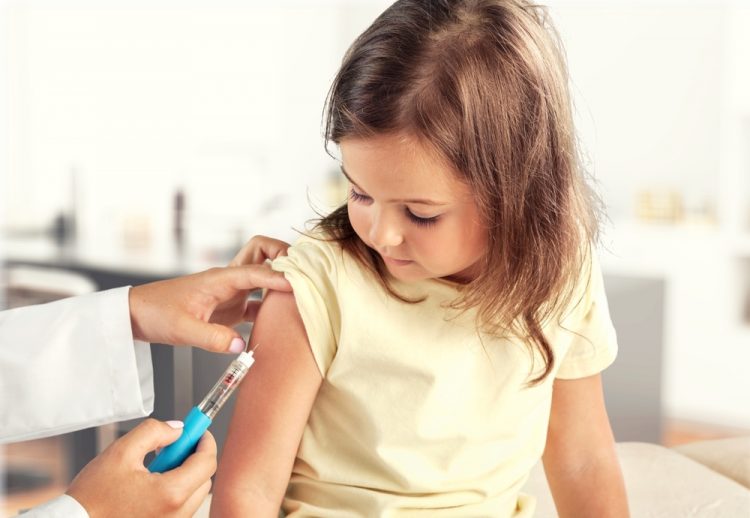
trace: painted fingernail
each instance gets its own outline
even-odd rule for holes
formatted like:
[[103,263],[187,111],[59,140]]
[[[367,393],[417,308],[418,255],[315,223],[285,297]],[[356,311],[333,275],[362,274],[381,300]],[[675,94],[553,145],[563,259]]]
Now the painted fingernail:
[[230,344],[229,351],[236,354],[241,352],[245,350],[245,342],[240,338],[234,338],[231,342]]
[[184,423],[182,421],[178,420],[168,420],[170,421],[166,421],[166,424],[175,429],[180,429],[184,427]]

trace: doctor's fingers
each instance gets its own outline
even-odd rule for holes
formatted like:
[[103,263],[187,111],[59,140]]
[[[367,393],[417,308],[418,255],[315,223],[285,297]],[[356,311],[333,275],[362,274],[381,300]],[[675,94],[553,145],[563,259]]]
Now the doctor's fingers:
[[274,259],[281,255],[286,255],[287,250],[290,245],[283,241],[260,235],[257,235],[250,239],[236,255],[228,265],[233,266],[252,264],[258,264],[262,263],[267,259]]
[[185,460],[182,465],[170,471],[161,474],[161,480],[165,487],[174,492],[174,497],[184,502],[204,485],[216,471],[217,465],[217,449],[215,440],[211,432],[205,432],[198,444],[196,451]]
[[224,325],[213,323],[209,323],[190,317],[184,317],[175,322],[175,329],[168,343],[176,345],[188,345],[198,347],[207,351],[227,353],[240,353],[245,347],[245,343],[238,332]]
[[221,282],[229,284],[232,288],[238,291],[251,291],[260,288],[266,288],[281,291],[291,291],[291,286],[285,278],[283,273],[272,270],[268,264],[254,265],[242,265],[216,269],[217,277],[216,282]]
[[172,421],[173,426],[164,422],[159,421],[152,418],[147,418],[132,430],[112,444],[111,448],[120,455],[128,462],[138,462],[142,467],[144,457],[150,452],[155,450],[156,448],[163,447],[177,440],[182,432],[182,423],[178,421]]

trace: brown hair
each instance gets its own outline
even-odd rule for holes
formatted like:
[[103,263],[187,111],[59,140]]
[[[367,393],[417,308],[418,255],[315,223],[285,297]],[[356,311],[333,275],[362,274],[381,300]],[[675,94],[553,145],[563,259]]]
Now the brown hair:
[[[471,188],[489,233],[482,273],[463,288],[453,307],[460,309],[477,308],[481,330],[498,336],[510,332],[537,348],[544,361],[544,372],[532,381],[539,382],[551,372],[555,361],[552,349],[542,330],[549,318],[560,317],[573,300],[583,271],[590,262],[590,249],[598,234],[598,200],[585,181],[572,120],[566,63],[559,41],[544,9],[520,0],[399,0],[382,13],[348,50],[327,98],[325,132],[327,150],[330,142],[400,132],[414,136],[434,149]],[[345,204],[317,224],[376,274],[393,295],[382,260],[358,238],[350,223]]]

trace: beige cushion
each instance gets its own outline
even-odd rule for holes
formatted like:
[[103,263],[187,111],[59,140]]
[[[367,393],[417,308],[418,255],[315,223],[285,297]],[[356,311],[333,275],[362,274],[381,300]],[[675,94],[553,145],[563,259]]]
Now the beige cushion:
[[[690,517],[711,518],[740,517],[750,516],[750,490],[689,458],[661,446],[644,443],[619,443],[617,447],[626,484],[631,515],[640,518]],[[524,491],[537,497],[537,510],[534,516],[538,518],[557,517],[554,504],[540,463],[533,471]]]
[[701,441],[675,447],[673,449],[686,456],[741,484],[750,489],[750,436],[724,439]]

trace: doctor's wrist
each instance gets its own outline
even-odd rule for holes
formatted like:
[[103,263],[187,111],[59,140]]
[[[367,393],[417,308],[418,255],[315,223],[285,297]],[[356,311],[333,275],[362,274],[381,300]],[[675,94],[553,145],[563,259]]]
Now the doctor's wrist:
[[137,293],[137,287],[133,287],[131,286],[128,292],[128,301],[130,321],[133,339],[139,341],[144,341],[149,342],[150,340],[146,337],[142,327],[140,314],[142,302]]

